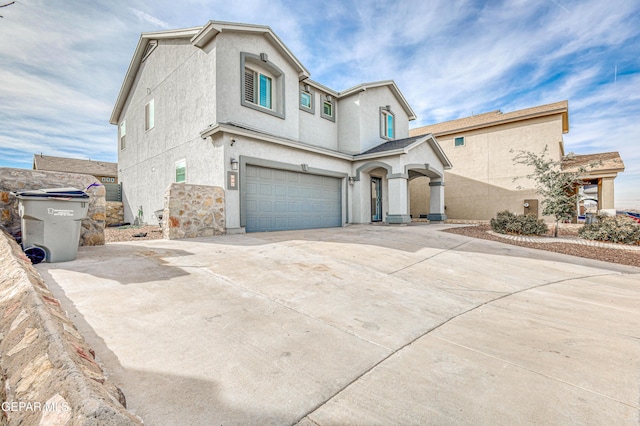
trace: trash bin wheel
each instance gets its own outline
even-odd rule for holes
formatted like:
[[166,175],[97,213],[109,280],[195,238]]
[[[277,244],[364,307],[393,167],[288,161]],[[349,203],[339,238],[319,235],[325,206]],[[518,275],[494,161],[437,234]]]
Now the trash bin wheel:
[[30,247],[29,247],[24,250],[25,254],[30,260],[32,264],[36,264],[40,263],[45,260],[46,256],[46,254],[45,250],[39,247],[34,246]]

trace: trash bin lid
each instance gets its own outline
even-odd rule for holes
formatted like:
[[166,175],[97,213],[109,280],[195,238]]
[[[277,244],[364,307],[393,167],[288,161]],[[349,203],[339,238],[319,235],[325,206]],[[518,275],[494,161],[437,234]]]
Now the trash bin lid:
[[14,193],[18,197],[33,197],[56,198],[89,198],[89,194],[80,189],[69,187],[63,188],[53,188],[21,191]]

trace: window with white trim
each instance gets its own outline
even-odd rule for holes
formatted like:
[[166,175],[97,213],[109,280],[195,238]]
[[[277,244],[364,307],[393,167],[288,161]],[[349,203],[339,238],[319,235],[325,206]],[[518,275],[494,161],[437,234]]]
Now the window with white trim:
[[389,107],[380,107],[380,136],[384,139],[391,140],[395,138],[395,116]]
[[151,99],[145,106],[145,131],[151,130],[155,125],[155,116],[154,99]]
[[186,159],[182,159],[175,162],[175,181],[176,183],[185,182],[186,180]]
[[457,147],[465,146],[465,141],[464,137],[456,137],[454,141],[454,146]]
[[120,132],[120,150],[124,150],[126,147],[126,122],[124,119],[121,123],[119,128]]
[[241,52],[241,66],[242,70],[241,85],[241,105],[285,119],[284,108],[284,74],[280,69],[268,60],[268,56],[265,52],[258,55],[245,52]]

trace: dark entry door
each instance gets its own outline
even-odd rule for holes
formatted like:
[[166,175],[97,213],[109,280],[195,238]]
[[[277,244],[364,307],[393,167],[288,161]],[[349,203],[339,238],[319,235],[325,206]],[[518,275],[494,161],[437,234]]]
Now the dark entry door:
[[378,177],[371,177],[371,222],[378,222],[382,221],[382,179]]

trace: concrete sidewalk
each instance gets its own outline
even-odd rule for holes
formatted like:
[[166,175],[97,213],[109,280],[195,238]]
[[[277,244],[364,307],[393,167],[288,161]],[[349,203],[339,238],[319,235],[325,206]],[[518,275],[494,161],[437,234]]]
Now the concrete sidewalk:
[[105,370],[127,395],[129,408],[151,425],[186,424],[532,424],[639,424],[640,408],[640,270],[440,232],[448,224],[400,227],[372,226],[243,235],[176,241],[155,240],[81,248],[77,261],[37,265],[40,272],[96,353]]

